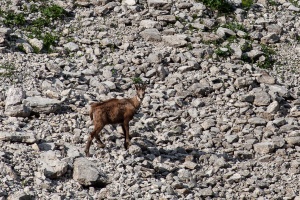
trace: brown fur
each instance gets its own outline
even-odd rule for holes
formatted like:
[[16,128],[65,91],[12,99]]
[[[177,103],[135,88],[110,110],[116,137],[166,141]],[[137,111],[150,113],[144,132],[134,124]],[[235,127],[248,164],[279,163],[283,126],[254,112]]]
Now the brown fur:
[[131,98],[121,99],[112,99],[102,102],[92,103],[89,115],[94,125],[94,130],[90,134],[89,138],[87,142],[85,150],[86,156],[89,156],[89,149],[94,136],[98,142],[100,147],[105,147],[105,146],[100,139],[99,134],[105,125],[110,124],[121,124],[125,137],[125,141],[124,145],[126,149],[130,146],[129,131],[129,121],[132,120],[134,115],[139,108],[143,99],[145,92],[145,86],[136,85],[137,95]]

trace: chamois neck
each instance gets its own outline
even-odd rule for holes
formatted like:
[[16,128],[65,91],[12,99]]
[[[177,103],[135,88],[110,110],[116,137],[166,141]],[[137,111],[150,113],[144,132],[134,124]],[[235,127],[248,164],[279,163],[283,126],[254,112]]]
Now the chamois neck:
[[133,104],[136,109],[140,107],[142,99],[139,98],[138,95],[135,96],[131,98]]

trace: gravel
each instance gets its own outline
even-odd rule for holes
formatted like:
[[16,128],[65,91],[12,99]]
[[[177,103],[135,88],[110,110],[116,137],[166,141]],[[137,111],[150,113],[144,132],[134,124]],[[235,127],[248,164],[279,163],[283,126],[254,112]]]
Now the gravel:
[[[5,20],[5,16],[0,16],[0,81],[0,199],[241,199],[300,199],[299,188],[300,169],[299,95],[299,19],[300,5],[285,0],[265,1],[258,0],[247,10],[236,1],[234,15],[217,13],[201,3],[193,0],[121,0],[82,0],[68,1],[50,0],[46,5],[58,5],[65,9],[64,17],[55,20],[51,18],[52,27],[46,27],[41,31],[58,35],[54,43],[45,48],[45,41],[20,25],[9,25]],[[99,148],[94,142],[90,150],[92,157],[86,158],[83,151],[88,137],[93,127],[89,115],[89,103],[114,98],[126,98],[134,95],[133,80],[137,77],[147,83],[146,95],[140,109],[130,123],[131,147],[126,151],[123,146],[122,127],[115,125],[105,126],[100,136],[107,147]],[[26,23],[32,23],[42,15],[38,10],[27,15],[30,5],[41,6],[41,1],[18,0],[9,2],[1,1],[1,10],[24,14]]]

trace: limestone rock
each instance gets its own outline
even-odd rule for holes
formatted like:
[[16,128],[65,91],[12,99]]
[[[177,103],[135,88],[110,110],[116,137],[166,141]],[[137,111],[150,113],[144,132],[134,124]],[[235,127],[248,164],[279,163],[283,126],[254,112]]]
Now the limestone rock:
[[87,186],[89,186],[106,187],[104,186],[108,184],[108,179],[107,175],[106,175],[98,169],[94,163],[90,161],[85,158],[77,158],[74,163],[73,178],[74,180],[78,182],[82,185]]

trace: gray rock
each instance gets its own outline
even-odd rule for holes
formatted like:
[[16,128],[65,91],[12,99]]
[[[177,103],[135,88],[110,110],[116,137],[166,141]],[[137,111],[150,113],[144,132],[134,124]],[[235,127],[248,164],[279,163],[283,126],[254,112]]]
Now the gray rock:
[[252,94],[248,94],[240,96],[239,95],[239,100],[242,102],[246,102],[253,103],[253,102],[255,98],[256,97]]
[[255,117],[248,119],[248,123],[259,126],[262,125],[266,125],[266,123],[267,123],[265,119],[258,117]]
[[188,111],[189,115],[193,118],[195,118],[199,116],[198,112],[196,108],[192,108],[188,109]]
[[285,125],[287,123],[285,119],[283,118],[279,118],[275,119],[271,122],[278,127]]
[[290,92],[285,86],[275,85],[270,85],[269,87],[270,93],[278,93],[278,95],[284,98],[289,98],[291,96]]
[[231,184],[233,184],[235,182],[240,182],[242,178],[241,174],[237,173],[233,174],[229,179],[226,180]]
[[77,158],[74,163],[73,175],[73,179],[78,182],[82,185],[87,186],[91,186],[104,187],[109,183],[107,175],[100,171],[98,167],[92,162],[85,158],[81,157],[82,158]]
[[159,31],[156,29],[145,29],[144,31],[140,32],[140,35],[147,41],[154,42],[158,42],[162,41],[162,38]]
[[169,73],[165,67],[161,65],[159,65],[157,69],[157,73],[158,75],[161,79],[162,80],[163,80],[167,77]]
[[245,53],[245,54],[248,58],[255,59],[265,54],[261,51],[257,50],[252,50],[250,51]]
[[219,27],[216,32],[217,35],[223,38],[226,37],[230,36],[234,36],[236,35],[235,32],[234,32],[231,30],[227,28]]
[[212,92],[212,87],[209,85],[208,84],[194,83],[194,84],[190,86],[189,91],[193,94],[197,96],[205,96]]
[[115,90],[116,88],[116,84],[114,82],[110,81],[105,81],[101,83],[104,84],[111,90]]
[[133,155],[138,155],[142,153],[142,149],[137,145],[131,145],[129,148],[129,153]]
[[256,90],[252,90],[252,92],[251,93],[255,95],[255,98],[253,104],[259,106],[265,106],[269,105],[271,101],[271,97],[267,92],[257,89]]
[[299,146],[300,144],[300,136],[295,136],[297,137],[289,137],[285,138],[285,141],[291,146]]
[[58,159],[55,152],[50,150],[51,151],[48,151],[41,153],[39,161],[40,165],[40,169],[44,174],[47,177],[51,179],[55,179],[60,177],[64,175],[67,171],[68,165],[65,161]]
[[185,168],[190,169],[192,170],[197,168],[198,164],[197,166],[197,163],[190,161],[185,161],[183,164]]
[[7,200],[30,200],[34,199],[34,197],[28,194],[27,194],[23,191],[18,191],[16,192],[15,192],[12,194],[8,196]]
[[0,140],[14,142],[28,143],[31,144],[36,142],[35,134],[31,132],[14,132],[8,131],[10,132],[1,131],[0,134]]
[[30,116],[31,111],[30,108],[22,104],[19,105],[9,106],[10,105],[6,106],[5,113],[5,115],[13,117],[26,117]]
[[100,43],[102,46],[107,47],[111,47],[115,45],[113,40],[109,38],[105,38],[101,40]]
[[203,32],[201,33],[202,39],[204,42],[217,42],[221,40],[222,38],[218,35],[213,33]]
[[280,39],[281,38],[277,35],[279,34],[273,33],[269,33],[269,34],[261,38],[261,42],[267,44],[272,44],[277,43]]
[[182,34],[175,34],[177,35],[172,35],[162,36],[162,40],[164,41],[166,45],[168,45],[172,47],[182,47],[186,46],[188,42],[187,41],[187,36]]
[[267,112],[270,113],[275,113],[279,110],[280,106],[278,102],[277,101],[273,101],[267,108]]
[[33,112],[40,113],[48,114],[49,113],[56,113],[61,107],[61,103],[59,100],[47,98],[42,97],[38,96],[34,96],[36,97],[27,97],[24,101],[25,105],[29,107]]
[[0,162],[0,175],[4,176],[8,176],[13,179],[16,180],[18,179],[18,176],[15,170],[13,170],[11,166],[10,166],[4,162]]
[[173,15],[160,15],[158,16],[157,17],[157,21],[163,21],[167,22],[172,23],[176,22],[176,17]]
[[235,43],[231,43],[233,44],[230,44],[230,48],[234,51],[233,56],[235,58],[240,59],[242,55],[242,51],[239,44]]
[[226,135],[225,138],[227,142],[231,144],[231,143],[238,142],[239,138],[239,136],[237,135]]
[[208,119],[204,121],[201,125],[204,130],[206,130],[216,125],[215,120],[211,119]]
[[109,2],[103,6],[97,6],[95,9],[95,14],[99,15],[100,16],[106,15],[107,14],[111,11],[117,6],[118,6],[118,3],[116,2]]
[[147,29],[158,28],[159,23],[157,21],[151,20],[142,20],[140,23],[140,27],[143,27]]
[[158,71],[154,68],[155,69],[152,69],[146,72],[145,76],[148,78],[148,77],[152,77],[156,75],[156,71]]
[[256,80],[260,83],[271,84],[269,85],[275,84],[275,78],[269,75],[270,74],[263,73],[263,74],[256,78]]
[[204,189],[200,189],[198,193],[201,197],[208,197],[213,196],[213,190],[210,188],[202,188]]
[[39,53],[43,48],[43,44],[44,46],[43,41],[40,40],[36,38],[34,38],[29,40],[30,45],[34,48],[34,51],[38,51]]
[[240,77],[236,79],[234,83],[234,85],[238,88],[248,87],[254,83],[253,79],[249,77]]
[[78,51],[79,50],[79,46],[75,43],[74,42],[70,42],[65,44],[64,43],[64,48],[72,52]]
[[29,43],[25,42],[21,42],[23,43],[19,43],[18,46],[20,48],[26,53],[29,54],[29,53],[33,53],[34,51],[32,47]]
[[162,58],[163,58],[162,54],[158,52],[153,53],[149,54],[148,58],[147,59],[150,63],[154,63],[158,64],[162,62]]
[[125,4],[129,6],[133,6],[136,5],[137,1],[135,0],[122,0],[122,4]]
[[170,10],[172,5],[172,0],[147,0],[148,6],[152,8],[163,10]]
[[[26,96],[26,95],[25,91],[21,88],[10,87],[6,95],[7,97],[5,101],[5,109],[8,115],[12,116],[26,115],[27,113],[25,109],[23,112],[10,113],[13,112],[14,107],[18,105],[21,105],[23,100]],[[13,110],[11,111],[9,113],[9,110]]]
[[177,69],[182,73],[194,70],[194,67],[192,66],[182,66]]
[[256,153],[263,154],[267,154],[273,152],[275,150],[275,146],[273,142],[263,142],[255,144],[254,145],[254,150]]
[[297,7],[293,5],[290,5],[288,8],[288,10],[298,12],[300,11],[300,8]]
[[190,170],[183,169],[179,169],[178,172],[178,178],[181,180],[185,180],[183,181],[187,180],[190,180],[192,176],[191,172],[190,171]]

